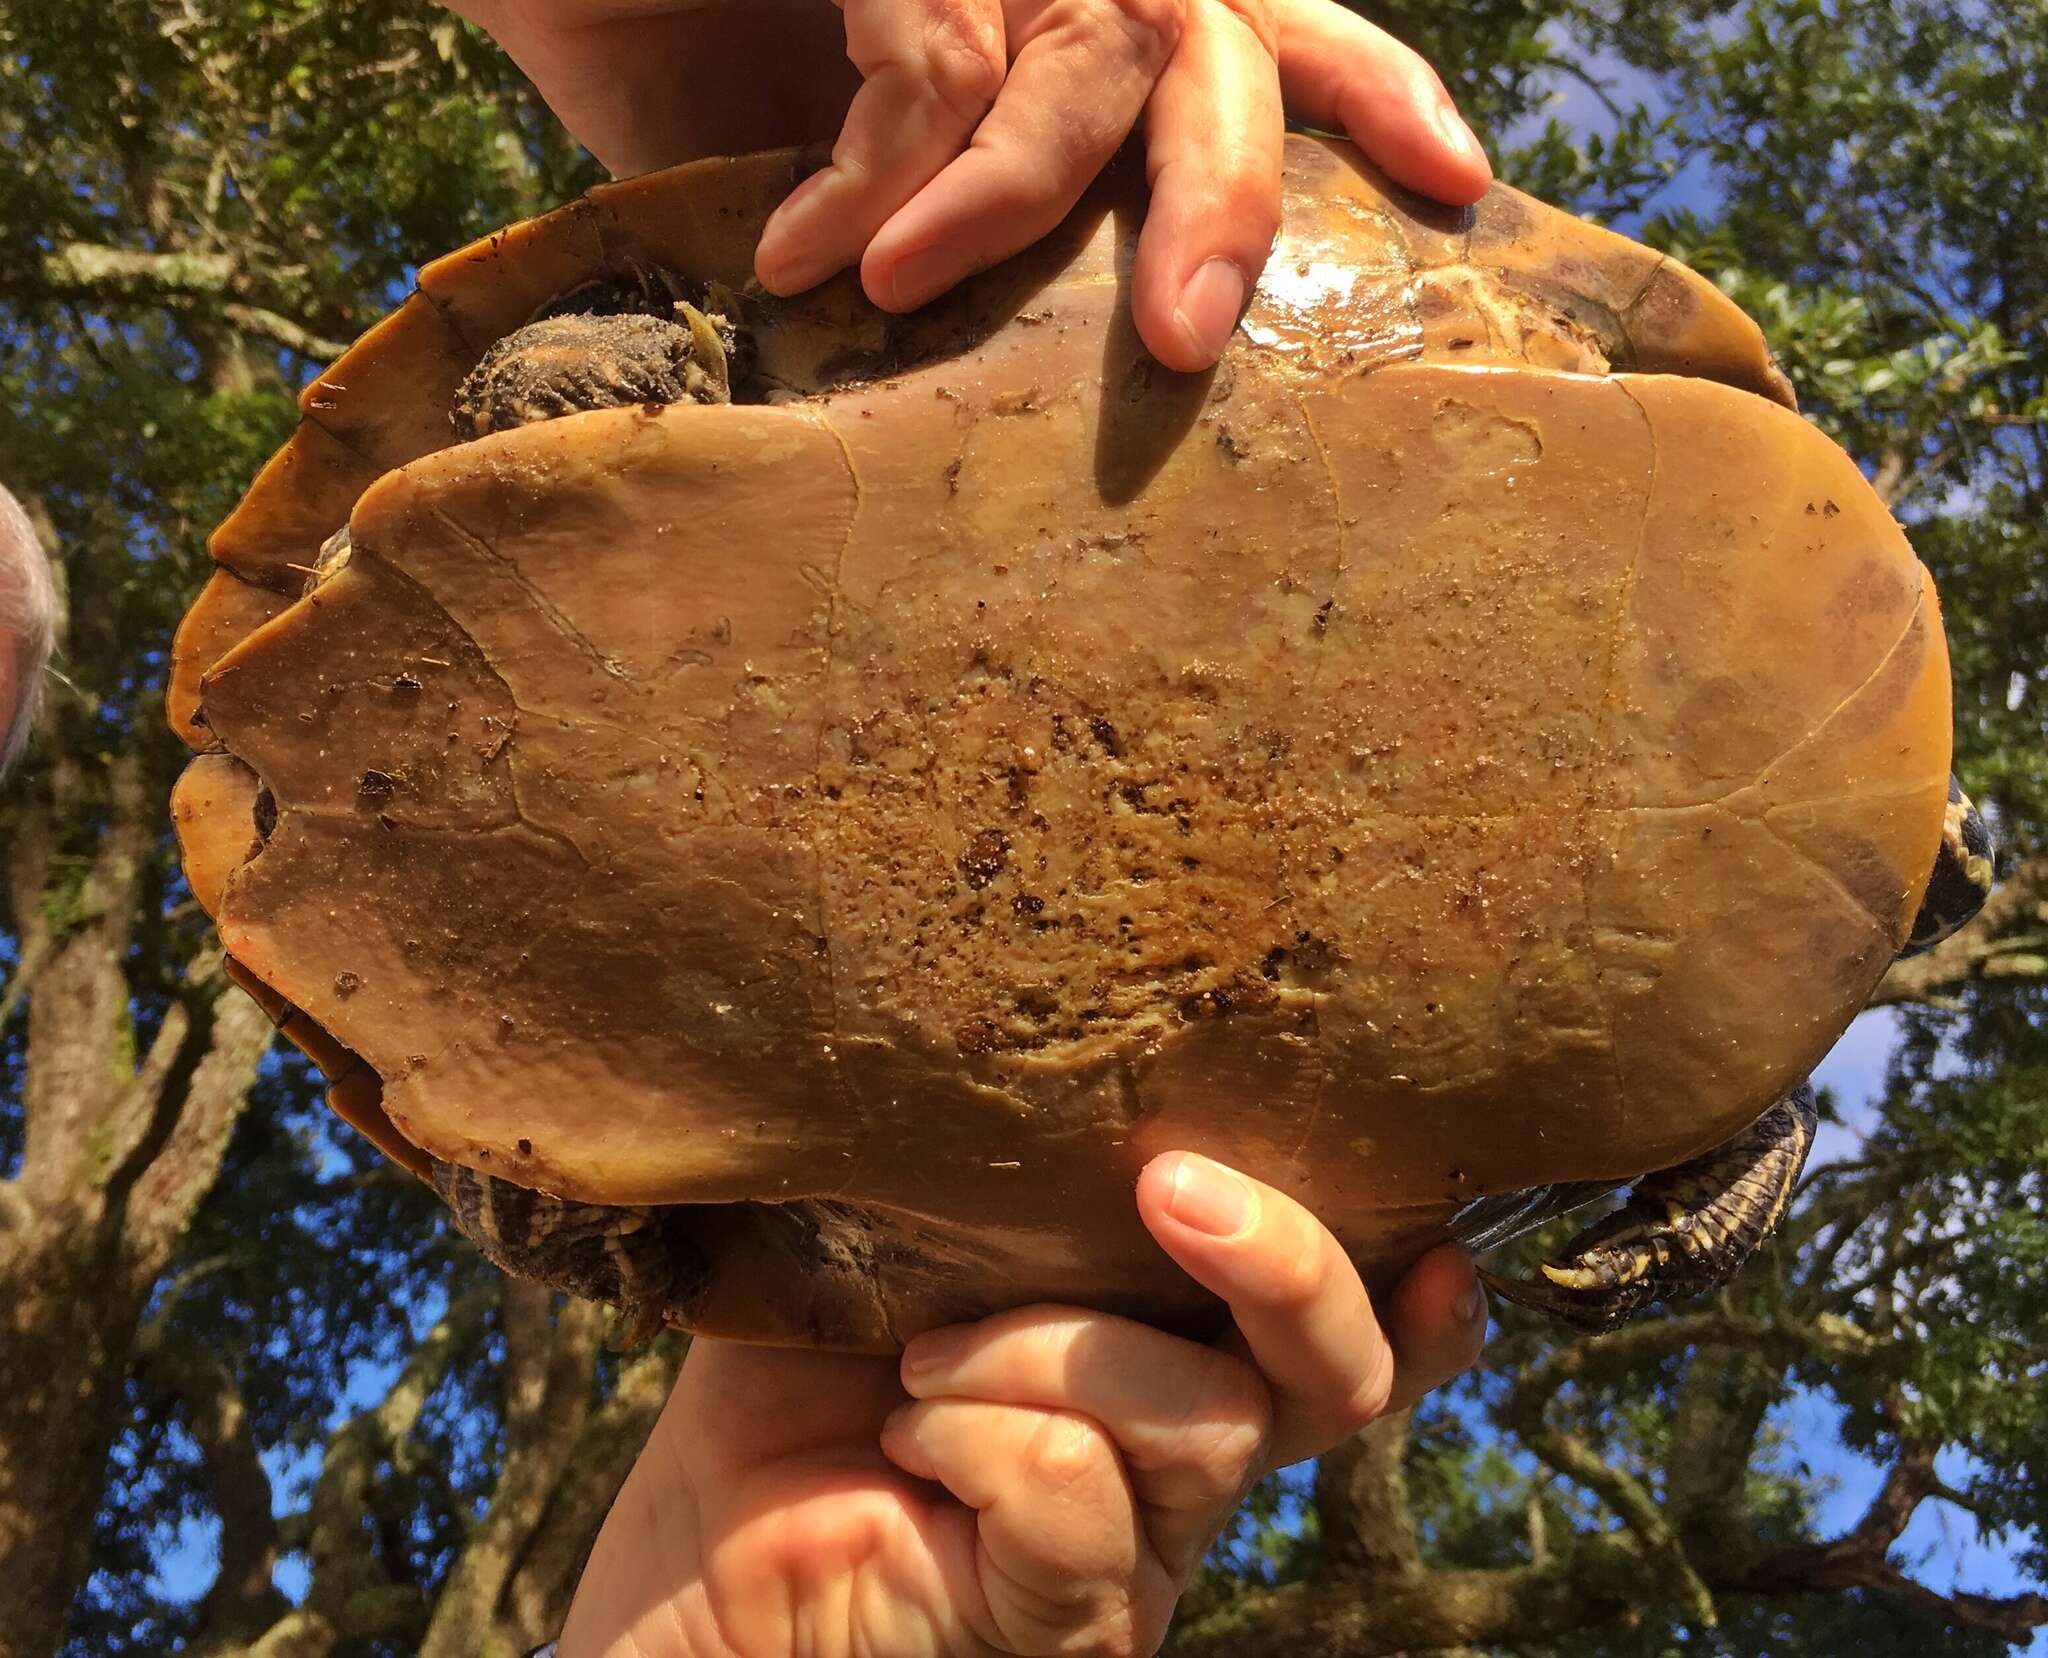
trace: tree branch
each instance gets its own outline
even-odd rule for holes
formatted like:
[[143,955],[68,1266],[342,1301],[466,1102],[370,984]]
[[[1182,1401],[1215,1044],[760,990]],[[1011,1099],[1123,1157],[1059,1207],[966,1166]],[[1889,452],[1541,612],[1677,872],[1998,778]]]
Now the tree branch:
[[1780,1369],[1754,1360],[1740,1347],[1702,1349],[1687,1367],[1672,1409],[1664,1504],[1689,1554],[1703,1555],[1716,1544],[1750,1537],[1754,1530],[1746,1499],[1747,1480],[1759,1433],[1773,1397]]
[[310,358],[329,362],[347,350],[346,343],[326,338],[268,308],[252,303],[246,280],[229,255],[198,252],[155,252],[76,242],[60,243],[42,257],[38,273],[45,296],[131,304],[197,303],[215,310],[235,328],[267,339]]
[[234,261],[224,254],[135,250],[77,242],[59,243],[41,258],[40,276],[49,293],[98,299],[110,298],[156,300],[169,296],[214,298],[226,295],[237,277]]
[[328,364],[343,355],[349,348],[349,343],[326,338],[269,309],[236,302],[221,306],[221,315],[243,332],[262,337],[310,359]]
[[1318,1459],[1314,1492],[1324,1554],[1370,1581],[1413,1575],[1423,1568],[1407,1492],[1403,1461],[1411,1414],[1404,1411],[1377,1420]]
[[231,1373],[217,1355],[159,1321],[145,1326],[138,1336],[135,1359],[139,1372],[182,1404],[188,1428],[202,1449],[221,1526],[219,1569],[200,1609],[199,1632],[188,1649],[196,1657],[246,1642],[272,1624],[288,1606],[271,1579],[282,1547],[272,1508],[273,1490],[249,1427],[246,1408]]
[[1744,1575],[1746,1589],[1759,1594],[1834,1593],[1864,1588],[1891,1596],[1953,1626],[1986,1630],[2019,1645],[2048,1623],[2048,1597],[2032,1593],[2000,1598],[1959,1591],[1945,1596],[1910,1578],[1890,1561],[1889,1554],[1923,1499],[1948,1493],[1935,1474],[1936,1442],[1908,1439],[1858,1524],[1836,1539],[1778,1549],[1756,1561]]
[[237,993],[214,995],[206,1025],[208,1041],[188,1070],[182,1070],[175,1086],[176,1108],[166,1130],[152,1140],[150,1159],[127,1193],[122,1223],[126,1265],[132,1281],[142,1290],[155,1281],[200,1202],[217,1177],[233,1125],[246,1104],[259,1060],[276,1036],[267,1017],[253,999]]
[[16,966],[0,995],[0,1032],[11,1022],[22,1000],[49,958],[52,943],[47,924],[24,928],[19,936],[19,948]]
[[1699,1574],[1652,1491],[1632,1474],[1609,1463],[1585,1440],[1549,1422],[1545,1409],[1560,1382],[1545,1377],[1540,1369],[1526,1373],[1511,1392],[1503,1414],[1507,1424],[1527,1448],[1554,1470],[1598,1495],[1639,1538],[1644,1553],[1672,1574],[1678,1599],[1693,1622],[1711,1629],[1719,1622],[1712,1592]]
[[504,1369],[504,1448],[489,1508],[464,1545],[435,1601],[433,1619],[419,1649],[420,1658],[467,1658],[478,1650],[478,1633],[491,1626],[499,1599],[525,1546],[541,1522],[548,1496],[568,1465],[576,1439],[595,1402],[594,1364],[608,1312],[593,1303],[571,1298],[551,1321],[551,1292],[536,1284],[508,1279],[501,1294],[501,1319],[507,1347]]
[[1340,1573],[1277,1588],[1250,1587],[1223,1606],[1175,1629],[1164,1650],[1170,1658],[1241,1658],[1244,1653],[1286,1653],[1289,1658],[1372,1658],[1466,1646],[1484,1649],[1508,1642],[1519,1649],[1550,1637],[1597,1626],[1642,1604],[1646,1565],[1638,1550],[1620,1537],[1596,1536],[1573,1540],[1570,1554],[1553,1565],[1484,1570],[1438,1570],[1381,1582],[1369,1593],[1357,1579]]
[[429,1609],[419,1586],[394,1581],[361,1522],[374,1505],[378,1464],[399,1451],[427,1401],[460,1354],[477,1340],[499,1288],[494,1281],[457,1299],[415,1347],[382,1401],[342,1423],[330,1436],[305,1516],[281,1527],[281,1534],[307,1548],[313,1572],[304,1604],[271,1629],[249,1649],[249,1658],[276,1653],[298,1658],[318,1658],[344,1639],[391,1634],[412,1641],[425,1627]]

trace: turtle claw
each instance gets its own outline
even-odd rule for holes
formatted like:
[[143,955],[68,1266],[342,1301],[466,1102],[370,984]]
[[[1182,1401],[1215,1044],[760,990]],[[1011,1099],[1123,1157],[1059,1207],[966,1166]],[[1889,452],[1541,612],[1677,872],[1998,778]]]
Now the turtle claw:
[[1817,1105],[1811,1085],[1804,1082],[1774,1104],[1741,1134],[1695,1159],[1638,1180],[1627,1203],[1580,1233],[1561,1257],[1541,1264],[1538,1277],[1512,1280],[1484,1270],[1480,1275],[1488,1288],[1508,1300],[1548,1314],[1593,1334],[1614,1330],[1649,1302],[1695,1296],[1725,1285],[1776,1227],[1788,1206],[1817,1129]]
[[1537,1276],[1513,1279],[1481,1266],[1477,1275],[1490,1294],[1558,1320],[1588,1334],[1603,1334],[1621,1326],[1654,1296],[1654,1290],[1640,1277],[1631,1283],[1600,1290],[1566,1282],[1580,1275],[1545,1262]]
[[634,1352],[653,1340],[667,1325],[666,1309],[660,1300],[648,1299],[620,1305],[618,1319],[605,1344],[609,1352],[624,1354]]

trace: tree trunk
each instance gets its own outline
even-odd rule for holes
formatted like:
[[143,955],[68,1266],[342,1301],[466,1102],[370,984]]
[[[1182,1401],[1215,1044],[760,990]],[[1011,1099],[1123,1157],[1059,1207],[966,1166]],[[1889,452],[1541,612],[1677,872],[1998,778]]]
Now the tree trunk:
[[[192,974],[139,1062],[126,962],[148,860],[161,836],[160,801],[131,753],[89,777],[60,757],[49,773],[49,797],[25,810],[6,853],[21,965],[8,993],[28,996],[23,1159],[16,1176],[0,1186],[0,1658],[46,1658],[61,1642],[67,1608],[86,1574],[108,1450],[124,1418],[124,1393],[142,1308],[179,1235],[216,1176],[226,1139],[273,1033],[265,1016],[208,966]],[[54,858],[55,826],[86,811],[98,818],[100,833],[82,880],[68,879],[74,865]]]

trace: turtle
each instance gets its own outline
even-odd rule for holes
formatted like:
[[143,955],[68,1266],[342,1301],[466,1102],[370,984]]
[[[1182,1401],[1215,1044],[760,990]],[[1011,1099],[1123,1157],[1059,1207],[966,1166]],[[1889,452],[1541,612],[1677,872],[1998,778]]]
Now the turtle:
[[443,1196],[457,1226],[505,1270],[617,1304],[634,1326],[886,1353],[925,1329],[1036,1301],[1084,1304],[1200,1335],[1226,1316],[1142,1231],[1130,1182],[1159,1150],[1201,1150],[1302,1199],[1379,1287],[1447,1237],[1481,1246],[1633,1181],[1634,1198],[1518,1294],[1595,1328],[1733,1271],[1782,1209],[1813,1131],[1808,1075],[1900,951],[1962,923],[1991,880],[1983,822],[1953,786],[1947,656],[1932,581],[1850,458],[1805,420],[1753,321],[1685,265],[1499,184],[1470,210],[1410,196],[1341,140],[1290,135],[1275,252],[1215,370],[1183,376],[1147,357],[1128,318],[1142,170],[1113,165],[1054,234],[916,314],[876,310],[850,274],[788,299],[749,279],[764,219],[821,157],[811,150],[716,158],[613,184],[422,267],[413,293],[305,389],[301,423],[209,543],[218,567],[177,631],[166,708],[194,754],[172,801],[191,891],[219,927],[228,972],[325,1074],[333,1110]]

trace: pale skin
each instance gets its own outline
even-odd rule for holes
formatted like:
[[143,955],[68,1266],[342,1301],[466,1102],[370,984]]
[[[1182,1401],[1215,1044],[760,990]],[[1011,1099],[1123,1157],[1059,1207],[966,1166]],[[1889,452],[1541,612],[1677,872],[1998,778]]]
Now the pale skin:
[[1476,1360],[1485,1332],[1485,1302],[1463,1252],[1440,1248],[1417,1263],[1378,1314],[1348,1257],[1324,1226],[1286,1196],[1199,1157],[1169,1152],[1145,1166],[1135,1196],[1147,1228],[1178,1265],[1229,1305],[1233,1327],[1212,1346],[1184,1340],[1128,1320],[1072,1307],[1039,1305],[917,1337],[898,1360],[695,1340],[667,1406],[598,1537],[559,1645],[560,1658],[986,1658],[1053,1653],[1118,1658],[1157,1652],[1174,1605],[1203,1554],[1257,1477],[1327,1449],[1378,1416],[1405,1407]]
[[1332,0],[842,0],[837,10],[823,0],[454,0],[497,38],[568,127],[614,174],[629,175],[705,155],[834,138],[831,165],[804,183],[767,225],[755,269],[770,292],[795,293],[855,264],[869,298],[887,310],[911,310],[1049,232],[1129,135],[1141,138],[1152,195],[1133,270],[1132,305],[1140,339],[1167,367],[1194,372],[1215,362],[1266,259],[1278,223],[1283,122],[1288,118],[1348,135],[1397,181],[1448,204],[1474,202],[1492,179],[1488,163],[1434,71],[1418,55]]
[[51,646],[53,600],[46,556],[26,513],[7,490],[0,488],[0,775],[15,763],[27,738],[38,686]]
[[[1088,1309],[1040,1304],[917,1337],[898,1359],[694,1340],[671,1398],[596,1541],[559,1644],[560,1658],[1124,1658],[1156,1652],[1189,1575],[1258,1477],[1327,1449],[1470,1366],[1486,1334],[1485,1302],[1468,1258],[1450,1246],[1425,1255],[1377,1309],[1337,1239],[1289,1197],[1191,1153],[1169,1152],[1143,1168],[1134,1201],[1159,1247],[1229,1308],[1230,1329],[1207,1346]],[[1170,369],[1205,370],[1223,349],[1278,226],[1281,136],[1286,117],[1347,133],[1398,182],[1453,205],[1476,200],[1492,176],[1483,154],[1422,59],[1330,0],[839,0],[458,0],[510,53],[572,132],[619,176],[709,155],[836,137],[830,161],[768,222],[755,272],[771,292],[797,292],[853,265],[875,304],[909,311],[1052,229],[1129,135],[1142,139],[1152,194],[1133,269],[1132,304],[1140,338]]]

